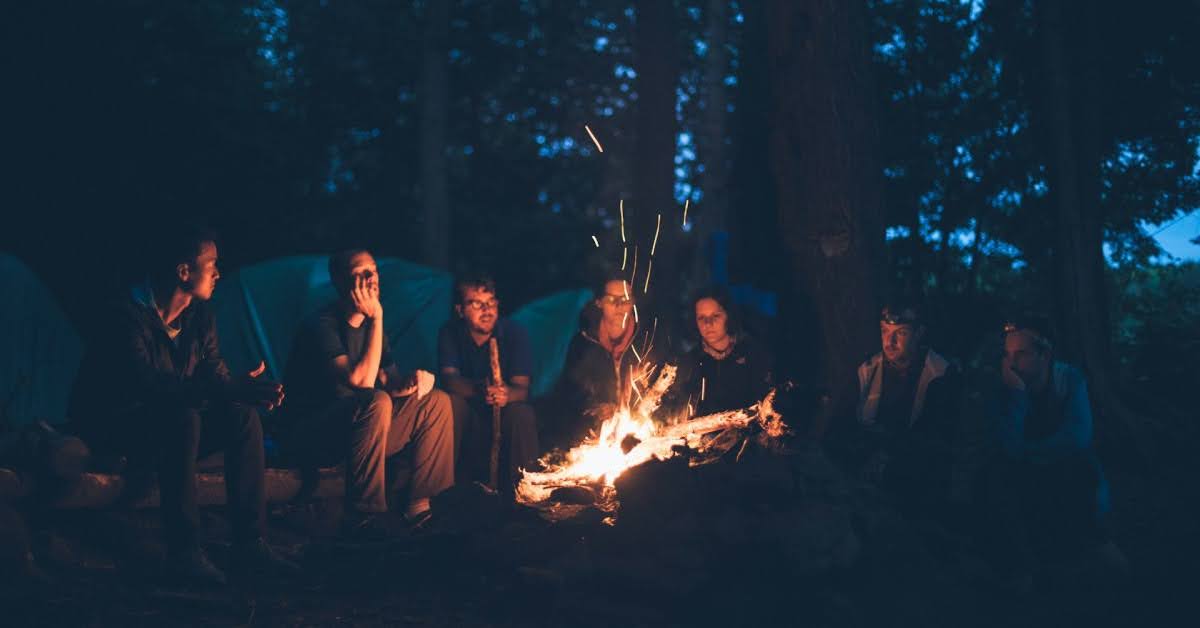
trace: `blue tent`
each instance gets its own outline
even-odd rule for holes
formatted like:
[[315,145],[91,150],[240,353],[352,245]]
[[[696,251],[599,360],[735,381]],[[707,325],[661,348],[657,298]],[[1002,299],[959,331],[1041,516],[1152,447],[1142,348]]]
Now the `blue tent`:
[[82,341],[50,292],[26,265],[14,257],[0,253],[0,292],[4,301],[0,313],[0,400],[7,418],[16,425],[41,418],[53,423],[65,419],[69,391],[82,356]]

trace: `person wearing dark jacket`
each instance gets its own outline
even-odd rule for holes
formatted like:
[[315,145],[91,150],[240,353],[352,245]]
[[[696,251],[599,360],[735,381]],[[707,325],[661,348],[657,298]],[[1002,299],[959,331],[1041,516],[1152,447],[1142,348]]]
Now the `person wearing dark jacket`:
[[687,418],[748,407],[762,400],[770,389],[773,381],[773,357],[765,347],[742,329],[737,311],[727,293],[719,290],[708,290],[693,298],[693,313],[700,342],[696,347],[679,358],[677,378],[663,406],[672,414],[686,413]]
[[263,367],[245,376],[232,376],[220,353],[214,316],[207,305],[219,276],[215,239],[212,234],[197,230],[173,234],[159,242],[160,253],[146,282],[134,286],[125,297],[97,312],[97,334],[90,340],[72,392],[70,415],[76,430],[97,453],[126,456],[126,486],[146,487],[151,473],[157,471],[166,540],[168,573],[193,581],[219,585],[225,581],[224,574],[210,562],[200,547],[196,479],[197,458],[221,450],[224,454],[227,501],[232,522],[234,567],[292,567],[264,543],[265,519],[263,478],[264,460],[262,429],[255,405],[272,409],[283,400],[281,385],[257,378]]
[[963,399],[962,377],[956,365],[924,344],[926,330],[918,308],[910,303],[894,302],[883,308],[880,323],[882,351],[860,364],[851,385],[854,392],[843,396],[854,404],[835,413],[830,436],[830,449],[861,476],[879,483],[899,496],[904,505],[930,511],[944,506],[949,498],[953,445],[961,415]]
[[[585,306],[580,318],[580,329],[569,345],[562,373],[554,395],[554,416],[546,425],[552,443],[559,446],[575,445],[596,424],[612,415],[614,410],[629,403],[633,379],[645,381],[643,366],[653,364],[641,351],[650,347],[648,340],[641,349],[634,346],[638,326],[632,287],[622,278],[608,278],[594,289],[595,298]],[[643,333],[643,341],[649,338]]]

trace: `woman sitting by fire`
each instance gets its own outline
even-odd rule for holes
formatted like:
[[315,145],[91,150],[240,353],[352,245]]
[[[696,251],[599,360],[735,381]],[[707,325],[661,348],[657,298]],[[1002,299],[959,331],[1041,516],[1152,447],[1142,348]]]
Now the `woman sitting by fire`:
[[638,320],[633,287],[619,275],[608,275],[593,288],[594,299],[585,306],[580,316],[580,329],[569,345],[562,375],[554,395],[555,406],[554,419],[546,425],[548,440],[558,446],[575,444],[593,427],[609,417],[620,406],[629,402],[631,377],[642,378],[645,374],[643,369],[653,363],[645,353],[649,346],[647,334],[638,332]]
[[719,289],[707,289],[691,300],[699,344],[678,358],[677,380],[670,393],[668,402],[664,404],[674,416],[694,417],[748,407],[762,400],[772,385],[773,358],[770,352],[742,329],[737,311],[728,293]]

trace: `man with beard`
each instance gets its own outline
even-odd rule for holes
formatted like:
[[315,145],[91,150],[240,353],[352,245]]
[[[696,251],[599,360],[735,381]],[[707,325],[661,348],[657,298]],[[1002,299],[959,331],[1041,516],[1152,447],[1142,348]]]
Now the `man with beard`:
[[[529,468],[539,452],[536,416],[529,399],[532,371],[531,346],[526,330],[512,320],[500,317],[494,281],[485,275],[460,278],[455,285],[455,317],[441,328],[438,339],[439,368],[444,388],[451,394],[454,415],[459,479],[488,480],[493,408],[500,408],[501,430],[500,489],[509,491],[519,479],[518,468]],[[494,337],[497,342],[502,382],[492,382],[489,343]]]
[[883,308],[880,321],[882,350],[858,366],[854,385],[856,394],[847,396],[858,401],[852,411],[843,410],[835,419],[833,445],[854,470],[898,495],[904,507],[914,507],[926,512],[942,507],[948,498],[953,443],[961,413],[962,395],[961,375],[955,365],[924,344],[926,330],[917,305],[896,300]]
[[282,403],[283,387],[258,378],[264,367],[242,376],[232,376],[220,352],[214,315],[208,305],[219,276],[215,235],[202,229],[180,229],[151,244],[155,258],[145,279],[110,306],[96,310],[96,327],[73,389],[70,413],[77,431],[97,453],[126,456],[126,501],[142,496],[150,487],[151,474],[157,472],[166,545],[168,574],[192,583],[224,584],[226,575],[211,563],[201,548],[196,478],[197,458],[223,451],[227,501],[233,536],[232,565],[239,571],[249,568],[295,569],[265,544],[264,449],[261,423],[256,407],[271,409]]

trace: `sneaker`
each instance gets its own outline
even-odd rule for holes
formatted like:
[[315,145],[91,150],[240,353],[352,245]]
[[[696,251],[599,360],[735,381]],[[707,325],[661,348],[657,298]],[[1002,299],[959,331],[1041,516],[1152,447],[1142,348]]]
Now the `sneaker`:
[[169,557],[166,564],[166,571],[168,576],[189,583],[212,586],[223,586],[227,584],[226,576],[222,571],[212,564],[202,549],[194,548]]
[[260,537],[249,543],[235,545],[231,557],[232,567],[241,573],[271,573],[281,575],[294,574],[300,572],[300,566],[294,562],[283,557],[277,552]]

